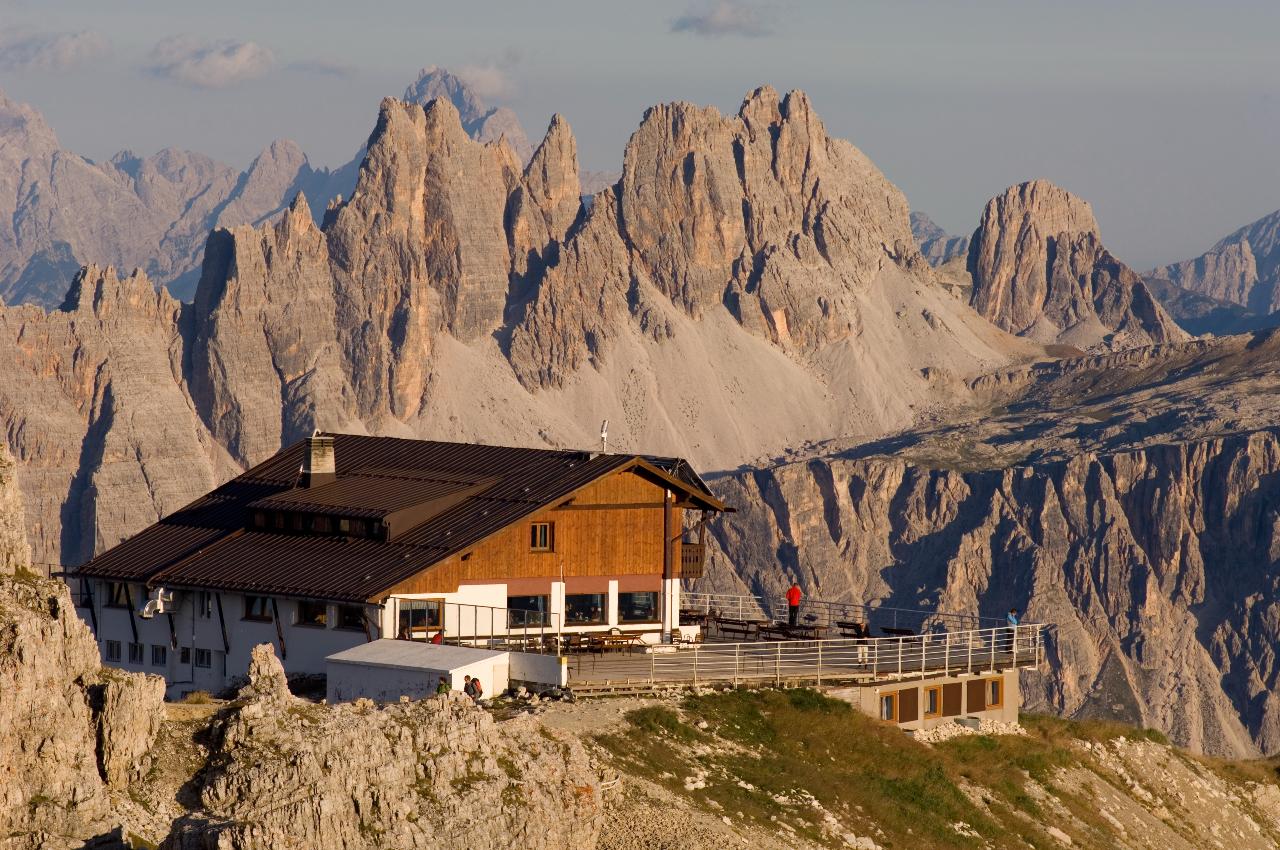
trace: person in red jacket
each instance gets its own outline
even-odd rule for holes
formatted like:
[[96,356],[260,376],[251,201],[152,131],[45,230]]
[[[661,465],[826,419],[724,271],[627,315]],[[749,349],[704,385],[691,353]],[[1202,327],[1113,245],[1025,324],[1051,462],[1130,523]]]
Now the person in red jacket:
[[788,605],[789,625],[794,628],[797,624],[800,604],[802,597],[802,593],[800,588],[797,583],[793,582],[786,595]]

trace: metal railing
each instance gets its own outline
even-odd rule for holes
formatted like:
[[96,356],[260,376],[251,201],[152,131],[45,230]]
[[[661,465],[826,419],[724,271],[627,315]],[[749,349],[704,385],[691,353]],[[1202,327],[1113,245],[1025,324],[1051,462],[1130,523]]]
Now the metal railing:
[[1038,624],[881,638],[696,644],[638,655],[596,658],[574,657],[569,666],[570,686],[726,683],[774,683],[855,681],[860,680],[900,680],[932,676],[998,672],[1012,668],[1037,666],[1043,662],[1047,626]]
[[450,602],[441,604],[439,620],[411,629],[400,637],[411,640],[430,641],[438,634],[442,643],[483,648],[559,654],[561,647],[562,622],[560,614],[502,607]]
[[[803,598],[799,607],[798,622],[802,625],[830,628],[841,622],[861,622],[874,630],[880,628],[910,629],[917,632],[954,631],[1006,625],[1004,618],[983,617],[972,613],[903,608]],[[790,615],[785,597],[717,594],[681,592],[681,612],[694,612],[741,620],[785,621]]]

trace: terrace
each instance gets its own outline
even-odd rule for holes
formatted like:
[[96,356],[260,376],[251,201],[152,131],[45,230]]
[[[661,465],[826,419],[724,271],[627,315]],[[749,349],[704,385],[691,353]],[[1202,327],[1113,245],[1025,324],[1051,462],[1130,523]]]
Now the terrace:
[[1003,620],[971,614],[873,606],[818,600],[804,600],[796,627],[788,626],[785,601],[760,597],[684,593],[679,626],[666,644],[653,632],[613,630],[588,634],[565,629],[554,616],[504,609],[482,609],[465,605],[446,617],[452,627],[445,643],[565,656],[566,683],[577,692],[626,692],[681,685],[772,683],[777,685],[888,682],[939,676],[976,675],[1037,666],[1043,661],[1047,625],[1030,623],[1011,628]]

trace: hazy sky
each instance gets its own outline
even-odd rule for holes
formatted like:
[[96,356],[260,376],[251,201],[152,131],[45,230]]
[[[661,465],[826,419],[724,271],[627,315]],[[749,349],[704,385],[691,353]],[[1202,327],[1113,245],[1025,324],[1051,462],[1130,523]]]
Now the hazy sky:
[[970,232],[986,199],[1011,184],[1039,176],[1051,179],[1093,203],[1109,248],[1140,268],[1199,254],[1222,235],[1280,206],[1280,3],[1275,0],[1201,2],[885,0],[798,3],[683,0],[660,2],[287,2],[264,0],[187,4],[146,0],[0,0],[0,88],[44,112],[64,146],[96,159],[126,147],[144,155],[170,145],[200,150],[242,168],[274,137],[297,139],[316,165],[344,163],[371,130],[380,96],[400,93],[424,64],[464,71],[496,102],[513,107],[536,142],[553,111],[565,114],[575,131],[584,168],[618,169],[624,145],[648,104],[683,99],[734,111],[745,93],[759,84],[807,90],[831,132],[856,143],[904,190],[911,203],[952,232]]

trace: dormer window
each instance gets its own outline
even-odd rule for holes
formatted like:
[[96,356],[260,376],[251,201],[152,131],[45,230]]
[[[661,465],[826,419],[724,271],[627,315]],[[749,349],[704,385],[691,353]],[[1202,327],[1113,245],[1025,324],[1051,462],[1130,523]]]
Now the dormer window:
[[530,550],[536,552],[552,552],[554,545],[554,524],[549,522],[536,522],[531,524],[530,533]]

